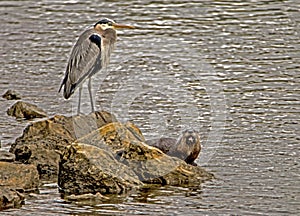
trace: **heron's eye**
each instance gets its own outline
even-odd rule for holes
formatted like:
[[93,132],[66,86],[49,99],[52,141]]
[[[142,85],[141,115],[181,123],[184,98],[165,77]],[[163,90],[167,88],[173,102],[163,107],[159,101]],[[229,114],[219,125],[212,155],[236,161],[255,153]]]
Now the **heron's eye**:
[[108,25],[111,26],[112,26],[113,23],[112,22],[108,22]]

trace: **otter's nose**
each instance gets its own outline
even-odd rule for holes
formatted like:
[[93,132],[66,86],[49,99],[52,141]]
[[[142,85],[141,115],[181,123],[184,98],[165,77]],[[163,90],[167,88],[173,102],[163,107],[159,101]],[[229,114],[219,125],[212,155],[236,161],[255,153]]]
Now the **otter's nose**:
[[196,141],[194,137],[192,136],[188,136],[186,139],[186,143],[189,145],[194,145]]

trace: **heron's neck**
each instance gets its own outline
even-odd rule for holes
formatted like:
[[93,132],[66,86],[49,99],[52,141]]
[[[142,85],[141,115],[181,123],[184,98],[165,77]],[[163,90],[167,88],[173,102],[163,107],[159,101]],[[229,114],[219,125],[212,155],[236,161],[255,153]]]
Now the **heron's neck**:
[[113,29],[107,29],[101,32],[102,39],[101,48],[101,52],[102,66],[105,67],[109,64],[110,56],[114,48],[114,45],[116,41],[116,31]]

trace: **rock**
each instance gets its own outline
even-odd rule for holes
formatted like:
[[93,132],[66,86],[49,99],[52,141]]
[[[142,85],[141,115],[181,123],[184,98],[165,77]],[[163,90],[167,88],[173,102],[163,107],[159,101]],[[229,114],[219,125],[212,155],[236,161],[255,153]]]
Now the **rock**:
[[3,94],[2,97],[8,100],[17,100],[21,99],[21,98],[20,94],[19,94],[13,90],[7,90],[6,93]]
[[80,202],[80,204],[81,204],[86,201],[90,202],[91,201],[103,201],[103,200],[107,201],[109,198],[105,196],[104,196],[100,193],[98,192],[95,194],[90,193],[86,194],[78,195],[72,194],[69,196],[65,196],[64,199],[68,201],[75,202]]
[[0,210],[2,210],[10,208],[20,208],[23,203],[25,198],[24,195],[13,189],[2,187],[4,186],[0,186]]
[[77,140],[75,143],[70,145],[65,151],[61,159],[59,172],[58,183],[62,193],[73,194],[77,194],[94,193],[98,192],[103,193],[120,193],[132,188],[138,187],[145,183],[168,184],[172,185],[191,184],[198,184],[206,180],[211,180],[214,176],[201,168],[192,166],[177,158],[168,156],[158,149],[147,145],[144,138],[139,129],[131,123],[123,124],[115,122],[106,125]]
[[10,116],[13,116],[17,118],[23,118],[27,119],[40,118],[46,117],[47,115],[43,110],[37,107],[37,106],[26,102],[18,101],[12,107],[7,110],[7,114]]
[[15,155],[11,153],[4,150],[0,150],[0,161],[9,162],[14,162],[15,160]]
[[33,164],[35,165],[40,176],[44,179],[49,179],[56,178],[57,174],[57,169],[60,158],[59,154],[56,150],[52,149],[48,149],[43,146],[41,148],[37,145],[24,145],[26,146],[21,146],[15,150],[16,160],[18,161],[27,164]]
[[96,147],[96,146],[78,143],[70,146],[68,148],[65,152],[62,158],[59,169],[58,184],[62,193],[67,194],[82,194],[99,192],[103,194],[112,193],[121,193],[137,186],[142,185],[135,173],[124,165],[119,163],[113,156],[111,152]]
[[32,123],[25,128],[21,137],[17,138],[15,142],[11,145],[10,152],[16,155],[16,161],[18,161],[27,164],[34,164],[37,168],[41,178],[47,180],[53,179],[57,178],[60,155],[65,148],[67,146],[73,142],[78,138],[85,135],[107,123],[115,121],[115,117],[107,112],[96,112],[88,115],[73,116],[69,117],[58,115],[48,119],[39,121]]
[[178,139],[168,138],[163,137],[159,139],[146,141],[147,144],[154,147],[158,148],[164,152],[164,153],[169,155],[172,156],[177,157],[183,160],[187,163],[196,166],[198,165],[194,162],[197,158],[201,150],[200,139],[199,133],[196,131],[192,129],[188,129],[183,131],[181,135]]
[[184,163],[181,163],[180,165],[176,167],[172,167],[169,172],[164,175],[163,176],[151,179],[147,179],[144,183],[156,184],[167,185],[172,185],[176,186],[183,185],[199,185],[204,182],[210,180],[214,179],[214,175],[213,174],[208,172],[204,169],[198,166],[195,166]]
[[57,115],[51,118],[34,122],[29,125],[25,128],[22,136],[18,138],[12,145],[10,150],[16,157],[16,161],[26,164],[31,164],[38,172],[41,178],[46,180],[53,179],[58,177],[58,182],[61,192],[66,195],[96,194],[98,192],[102,194],[111,193],[121,193],[129,190],[133,188],[138,188],[148,183],[178,185],[185,184],[198,184],[203,181],[212,179],[213,175],[207,172],[200,167],[195,167],[188,164],[179,158],[168,156],[158,149],[147,145],[144,137],[139,129],[131,123],[122,124],[116,121],[114,116],[106,112],[96,112],[88,115],[66,116]]
[[5,162],[0,162],[0,185],[3,186],[20,191],[30,191],[35,190],[38,188],[39,182],[39,176],[36,168],[34,165],[30,165]]

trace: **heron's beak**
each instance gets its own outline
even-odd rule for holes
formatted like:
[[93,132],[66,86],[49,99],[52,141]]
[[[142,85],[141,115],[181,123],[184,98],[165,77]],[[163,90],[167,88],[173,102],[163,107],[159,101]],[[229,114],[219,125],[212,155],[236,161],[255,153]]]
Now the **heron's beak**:
[[134,26],[126,25],[115,23],[113,23],[112,26],[117,29],[124,28],[130,29],[134,29],[135,27]]

